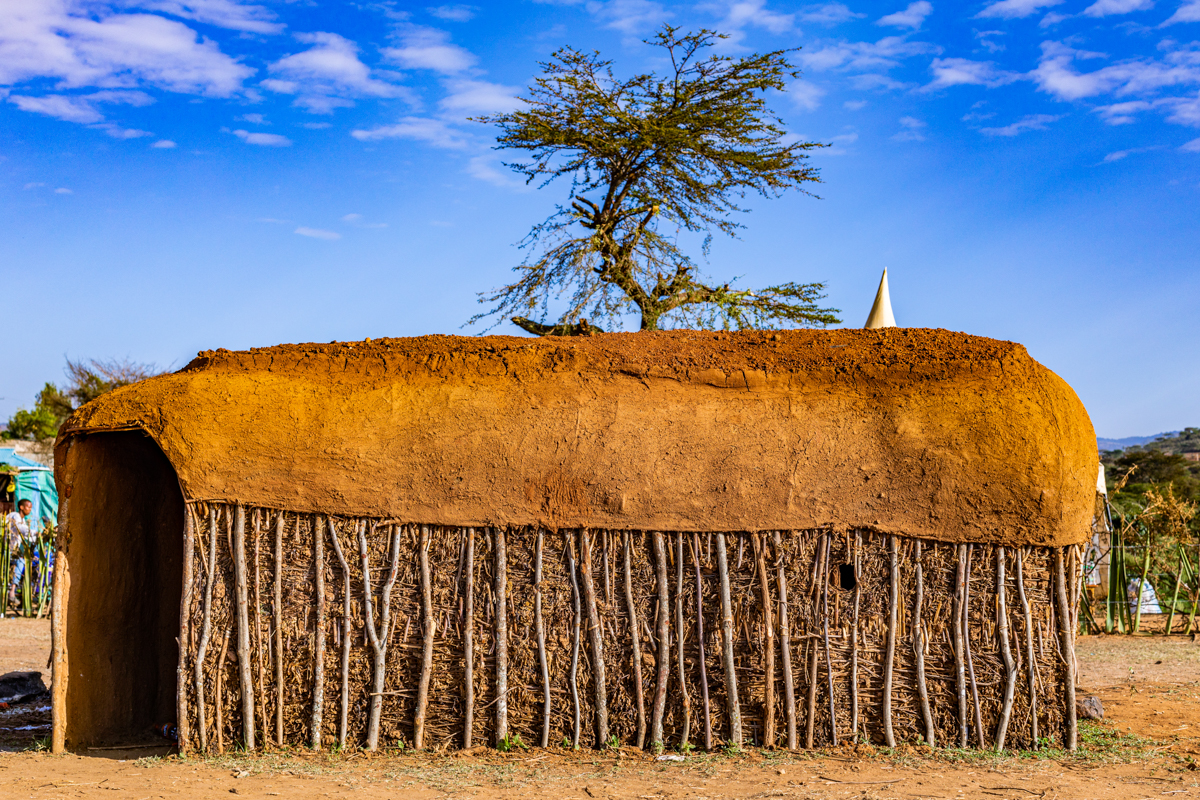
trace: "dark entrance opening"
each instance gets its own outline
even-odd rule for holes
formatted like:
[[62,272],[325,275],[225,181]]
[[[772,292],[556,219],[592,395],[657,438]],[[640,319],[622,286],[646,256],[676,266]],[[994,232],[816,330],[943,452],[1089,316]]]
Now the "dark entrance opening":
[[67,747],[153,741],[152,727],[176,720],[176,675],[182,574],[183,500],[174,469],[155,442],[139,431],[79,435],[72,441],[70,458],[77,464],[70,490],[68,529],[69,537],[70,584],[66,618],[66,640],[69,676],[65,706]]

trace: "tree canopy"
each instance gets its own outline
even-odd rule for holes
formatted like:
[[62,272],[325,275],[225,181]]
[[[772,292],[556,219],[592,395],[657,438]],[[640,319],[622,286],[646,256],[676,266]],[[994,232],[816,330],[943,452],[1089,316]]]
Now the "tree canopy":
[[20,409],[9,419],[3,439],[43,440],[55,437],[63,422],[79,407],[114,389],[160,374],[154,365],[115,359],[109,360],[92,359],[85,361],[66,360],[67,385],[60,389],[55,383],[47,382],[37,396],[33,410]]
[[[768,92],[786,90],[787,80],[799,77],[786,49],[739,58],[705,53],[723,36],[709,30],[684,34],[666,25],[647,43],[657,46],[670,66],[661,76],[651,71],[621,80],[601,54],[565,47],[554,53],[524,97],[522,110],[480,118],[499,127],[498,148],[527,152],[529,160],[506,165],[540,188],[560,178],[570,180],[569,202],[532,228],[520,246],[528,252],[511,284],[480,294],[480,302],[492,307],[470,321],[506,318],[535,334],[588,334],[602,325],[619,326],[622,315],[637,313],[643,330],[685,326],[744,328],[837,323],[836,309],[818,307],[825,284],[789,282],[756,290],[708,281],[682,248],[681,239],[701,235],[706,256],[714,232],[734,237],[742,226],[734,217],[749,192],[770,198],[820,180],[817,170],[807,164],[807,151],[823,145],[793,140],[765,103]],[[551,304],[565,301],[565,310],[551,323]]]

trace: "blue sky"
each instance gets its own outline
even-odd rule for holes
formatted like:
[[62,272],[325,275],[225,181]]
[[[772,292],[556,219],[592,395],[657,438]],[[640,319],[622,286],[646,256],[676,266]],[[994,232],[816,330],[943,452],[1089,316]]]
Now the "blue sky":
[[1102,436],[1126,436],[1200,424],[1200,355],[1196,332],[1200,263],[1200,0],[1001,0],[997,2],[797,3],[759,0],[681,4],[635,0],[427,5],[381,2],[239,2],[235,0],[6,0],[0,4],[0,266],[8,333],[0,382],[0,418],[30,403],[44,381],[62,379],[63,358],[124,357],[178,368],[200,349],[455,332],[478,309],[474,293],[505,283],[521,255],[513,245],[564,196],[565,186],[532,191],[513,178],[491,147],[495,132],[467,117],[512,109],[541,62],[562,45],[601,50],[623,74],[662,67],[642,40],[662,23],[727,32],[721,49],[730,54],[795,47],[804,77],[770,102],[794,135],[833,145],[812,156],[824,179],[818,200],[798,194],[752,203],[741,239],[717,241],[705,268],[710,275],[750,285],[823,280],[848,327],[862,325],[885,265],[899,325],[947,328],[1020,342],[1077,389]]

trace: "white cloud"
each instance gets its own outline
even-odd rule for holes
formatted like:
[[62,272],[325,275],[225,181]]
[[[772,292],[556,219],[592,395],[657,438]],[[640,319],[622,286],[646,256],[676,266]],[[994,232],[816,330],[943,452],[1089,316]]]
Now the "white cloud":
[[296,38],[302,42],[314,44],[310,49],[284,57],[270,66],[270,72],[277,77],[265,80],[261,84],[268,89],[279,93],[299,95],[293,104],[315,113],[331,113],[334,108],[352,106],[354,97],[396,97],[407,93],[404,88],[371,77],[371,70],[358,58],[358,45],[334,33],[320,32],[308,34],[299,34]]
[[61,187],[55,189],[54,192],[55,194],[66,195],[70,195],[74,192],[70,189]]
[[104,116],[96,107],[99,103],[122,104],[136,106],[145,106],[154,102],[153,98],[143,92],[126,90],[105,90],[84,95],[59,95],[55,94],[38,96],[10,95],[8,100],[22,110],[42,114],[66,121],[87,124],[103,124]]
[[411,26],[405,30],[401,37],[402,46],[382,50],[385,57],[407,69],[427,69],[446,74],[456,74],[468,69],[476,63],[476,57],[465,49],[450,43],[448,33],[437,29],[415,26]]
[[254,124],[258,125],[271,124],[265,120],[264,114],[254,113],[247,113],[238,117],[238,119]]
[[1058,42],[1042,42],[1043,55],[1037,67],[1031,74],[1039,89],[1061,100],[1075,100],[1110,93],[1120,96],[1154,91],[1167,86],[1200,83],[1200,66],[1192,50],[1185,48],[1168,51],[1162,60],[1135,59],[1115,64],[1087,73],[1076,72],[1072,64],[1075,59],[1100,57],[1100,54],[1078,51]]
[[292,141],[284,136],[276,134],[253,132],[239,129],[231,132],[247,143],[261,146],[280,147],[292,146]]
[[998,2],[991,3],[976,15],[977,18],[1021,18],[1029,16],[1044,8],[1059,5],[1064,0],[998,0]]
[[910,116],[900,117],[899,122],[903,129],[891,138],[897,141],[924,141],[925,137],[920,131],[927,126],[925,122]]
[[152,136],[152,132],[138,129],[126,128],[110,123],[103,123],[90,126],[96,129],[102,130],[111,137],[119,139],[131,139]]
[[875,24],[879,25],[908,28],[915,30],[920,29],[925,19],[933,12],[933,5],[927,0],[919,0],[910,4],[902,11],[887,15],[879,19]]
[[812,52],[802,52],[799,57],[800,62],[812,70],[823,71],[838,68],[857,71],[888,69],[898,66],[902,59],[933,52],[940,52],[940,48],[929,43],[908,41],[901,36],[884,37],[876,42],[840,42]]
[[234,0],[127,0],[126,5],[164,13],[175,16],[228,29],[265,34],[274,34],[283,30],[284,25],[274,22],[276,15],[264,6],[243,4]]
[[1019,78],[1016,74],[998,70],[992,62],[981,62],[958,58],[935,58],[931,64],[930,69],[935,78],[923,88],[928,91],[959,85],[978,85],[994,87],[1009,83]]
[[854,131],[832,137],[828,143],[831,146],[821,151],[821,155],[832,156],[838,156],[847,155],[852,153],[850,146],[858,140],[859,134]]
[[1044,130],[1049,123],[1059,120],[1064,115],[1055,115],[1038,114],[1027,116],[1016,122],[1004,127],[993,127],[980,129],[982,133],[991,136],[1013,137],[1030,130]]
[[[519,191],[528,191],[529,188],[525,182],[503,167],[496,155],[489,153],[472,157],[468,163],[465,172],[472,177],[494,185]],[[431,223],[436,225],[440,223]]]
[[157,149],[172,149],[177,146],[174,141],[167,139],[162,139],[152,144],[151,147]]
[[1113,15],[1120,15],[1151,9],[1154,4],[1154,0],[1097,0],[1083,11],[1084,15],[1098,18]]
[[128,88],[145,85],[180,93],[227,97],[241,90],[243,81],[255,71],[221,52],[216,43],[202,38],[182,23],[151,14],[100,14],[90,7],[63,0],[5,0],[0,3],[0,84],[10,85],[37,78],[57,79],[57,90],[85,87]]
[[1185,0],[1177,9],[1174,14],[1162,23],[1160,27],[1186,22],[1200,22],[1200,0]]
[[786,32],[792,28],[795,14],[784,14],[768,10],[766,0],[735,0],[726,6],[725,17],[720,26],[721,30],[732,30],[739,33],[744,27],[758,27],[777,34]]
[[588,12],[602,22],[605,27],[617,30],[629,36],[640,34],[656,27],[668,18],[669,14],[661,4],[652,0],[608,0],[604,3],[597,0],[590,0],[586,5]]
[[812,111],[817,109],[820,105],[820,100],[826,93],[823,89],[807,81],[795,81],[788,88],[789,95],[795,104],[805,110]]
[[830,26],[837,25],[852,19],[865,17],[865,14],[853,12],[849,7],[842,3],[832,2],[823,4],[805,6],[800,11],[800,19],[805,22]]
[[28,190],[43,187],[47,185],[43,182],[32,182],[26,183],[23,187],[23,189]]
[[1200,138],[1197,138],[1186,143],[1178,149],[1184,152],[1191,152],[1200,153]]
[[1005,45],[999,42],[992,41],[991,37],[996,36],[1003,36],[1006,32],[998,30],[989,30],[985,31],[975,31],[975,38],[979,41],[980,45],[992,53],[1000,52],[1006,49]]
[[475,6],[463,5],[446,5],[428,8],[427,11],[432,15],[440,19],[457,22],[465,22],[470,20],[474,17],[477,10]]
[[436,147],[447,149],[461,149],[467,146],[467,142],[462,133],[452,128],[443,120],[420,117],[406,117],[393,125],[382,126],[366,130],[354,130],[350,134],[360,141],[374,141],[399,138],[423,141]]
[[306,237],[330,241],[334,240],[338,240],[342,238],[341,234],[336,232],[322,229],[318,229],[301,226],[295,229],[294,233]]
[[1200,93],[1196,97],[1186,98],[1165,98],[1157,102],[1171,110],[1166,118],[1168,122],[1195,127],[1200,127]]
[[388,227],[386,223],[368,223],[363,221],[363,215],[356,213],[350,213],[342,216],[340,220],[357,228],[376,229],[380,229]]
[[466,114],[492,114],[505,113],[520,108],[522,104],[517,95],[522,89],[517,86],[509,86],[476,80],[455,79],[446,82],[448,93],[440,102],[440,106],[444,111]]
[[863,108],[868,105],[867,101],[861,100],[853,100],[843,102],[843,107],[848,110],[853,111],[861,110]]
[[1135,114],[1153,108],[1153,104],[1145,101],[1129,101],[1095,108],[1094,111],[1099,114],[1105,123],[1111,125],[1129,124],[1135,122]]
[[1132,148],[1124,150],[1116,151],[1109,153],[1103,158],[1102,163],[1111,163],[1125,159],[1130,155],[1138,154],[1155,150],[1160,149],[1161,146],[1152,146],[1148,147]]

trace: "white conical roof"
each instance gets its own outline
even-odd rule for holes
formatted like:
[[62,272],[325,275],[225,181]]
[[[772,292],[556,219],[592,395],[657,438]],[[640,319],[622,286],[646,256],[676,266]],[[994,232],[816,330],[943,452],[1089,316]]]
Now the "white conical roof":
[[896,327],[896,324],[891,305],[887,277],[887,271],[885,267],[879,286],[877,294],[864,328],[869,329]]

